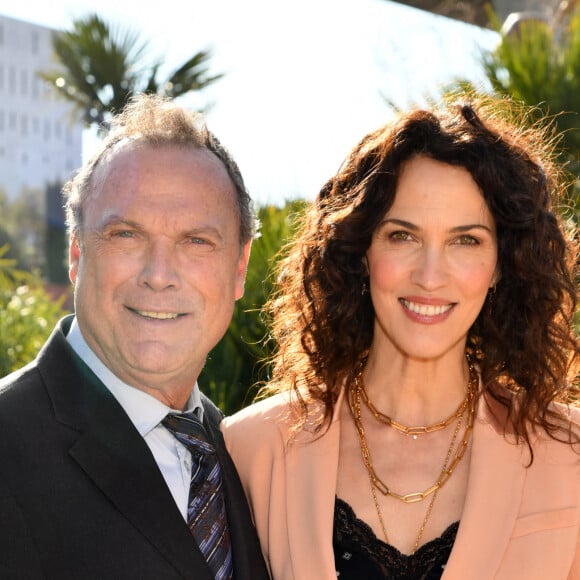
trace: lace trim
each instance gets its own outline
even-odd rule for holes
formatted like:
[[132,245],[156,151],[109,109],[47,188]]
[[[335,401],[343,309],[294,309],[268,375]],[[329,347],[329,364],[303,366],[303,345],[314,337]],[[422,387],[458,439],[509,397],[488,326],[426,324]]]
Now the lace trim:
[[370,580],[387,578],[401,580],[434,580],[440,578],[452,549],[460,522],[452,523],[441,536],[423,545],[412,555],[403,554],[394,547],[378,539],[368,524],[358,518],[349,504],[337,497],[335,503],[333,541],[337,574],[340,580],[362,578]]

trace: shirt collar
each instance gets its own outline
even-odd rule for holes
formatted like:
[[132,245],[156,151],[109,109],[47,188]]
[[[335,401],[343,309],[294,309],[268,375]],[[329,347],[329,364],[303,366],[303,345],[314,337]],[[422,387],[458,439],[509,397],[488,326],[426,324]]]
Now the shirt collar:
[[[75,316],[66,339],[77,354],[110,391],[125,411],[141,435],[145,437],[151,430],[155,428],[168,413],[180,413],[147,393],[129,385],[121,380],[103,363],[89,346],[83,336]],[[203,420],[203,408],[199,388],[196,381],[185,408],[184,412],[192,412],[196,411],[200,419]]]

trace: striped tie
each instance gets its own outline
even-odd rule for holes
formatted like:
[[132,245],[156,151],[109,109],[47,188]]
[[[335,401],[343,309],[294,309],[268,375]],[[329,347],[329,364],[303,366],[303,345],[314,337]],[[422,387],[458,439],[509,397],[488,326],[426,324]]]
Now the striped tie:
[[190,451],[192,458],[192,467],[188,511],[188,525],[216,580],[228,580],[233,578],[233,569],[230,539],[223,495],[221,471],[215,448],[208,442],[207,435],[203,426],[197,416],[191,413],[168,414],[161,423]]

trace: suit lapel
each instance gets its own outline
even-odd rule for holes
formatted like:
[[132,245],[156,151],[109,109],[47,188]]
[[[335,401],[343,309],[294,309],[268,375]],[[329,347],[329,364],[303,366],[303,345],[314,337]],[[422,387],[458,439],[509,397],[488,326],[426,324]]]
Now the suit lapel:
[[178,510],[148,447],[113,396],[72,350],[66,341],[64,332],[68,331],[68,324],[53,333],[49,344],[39,356],[39,369],[44,378],[57,420],[78,431],[79,435],[69,452],[86,474],[117,509],[185,578],[211,580],[212,576],[204,559]]
[[202,394],[202,400],[204,408],[204,423],[209,438],[215,447],[222,473],[224,496],[232,545],[235,575],[237,580],[266,580],[268,576],[244,491],[238,474],[231,458],[227,451],[219,425],[222,417],[221,413],[209,399]]
[[336,403],[334,416],[329,429],[321,436],[305,431],[300,433],[288,447],[288,452],[286,475],[288,534],[294,578],[315,578],[319,580],[336,580],[334,557],[332,544],[334,511],[338,465],[340,431],[339,412],[343,398],[342,393]]
[[467,495],[456,540],[442,578],[446,580],[464,580],[466,570],[470,570],[469,574],[470,580],[485,580],[494,577],[510,537],[519,508],[526,471],[526,460],[525,447],[507,442],[489,411],[483,399],[481,398],[473,432],[473,442],[470,465]]

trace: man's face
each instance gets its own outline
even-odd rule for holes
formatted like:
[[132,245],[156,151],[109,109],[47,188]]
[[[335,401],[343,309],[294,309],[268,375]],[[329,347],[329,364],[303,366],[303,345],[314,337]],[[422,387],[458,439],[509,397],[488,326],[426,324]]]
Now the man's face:
[[224,335],[232,316],[235,301],[242,296],[250,245],[240,248],[239,237],[240,227],[236,190],[221,161],[209,151],[175,146],[158,148],[133,143],[123,146],[101,162],[93,178],[93,193],[84,205],[82,231],[71,239],[70,258],[70,275],[75,287],[75,309],[80,329],[89,345],[103,362],[122,380],[151,394],[171,406],[179,406],[195,382],[208,353]]

